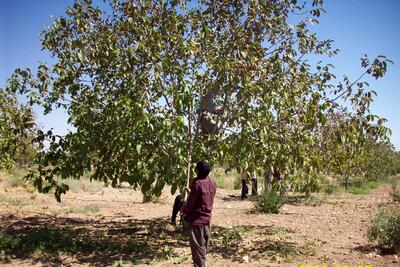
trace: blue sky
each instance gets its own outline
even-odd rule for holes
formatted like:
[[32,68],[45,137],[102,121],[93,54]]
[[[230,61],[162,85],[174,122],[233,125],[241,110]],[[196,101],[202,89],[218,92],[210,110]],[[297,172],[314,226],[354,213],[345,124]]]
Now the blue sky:
[[[400,17],[397,13],[400,9],[400,0],[325,0],[325,7],[327,11],[320,19],[320,24],[312,26],[311,30],[317,32],[322,39],[335,39],[335,47],[340,49],[339,55],[328,60],[335,65],[335,73],[339,79],[345,74],[355,80],[362,72],[360,64],[360,57],[364,53],[372,58],[378,55],[384,55],[394,61],[395,65],[389,67],[389,72],[383,79],[375,80],[368,79],[371,86],[378,94],[372,106],[372,112],[389,120],[387,126],[392,129],[391,140],[400,151],[400,92],[399,88],[400,82]],[[47,52],[41,50],[39,35],[46,25],[50,25],[53,20],[51,16],[59,16],[63,14],[66,7],[72,4],[73,0],[0,0],[0,88],[5,85],[7,78],[11,75],[15,68],[23,68],[28,67],[35,71],[39,62],[51,63],[52,60]],[[35,108],[39,123],[46,129],[53,128],[59,134],[65,134],[68,128],[66,115],[60,110],[43,117],[39,108]]]

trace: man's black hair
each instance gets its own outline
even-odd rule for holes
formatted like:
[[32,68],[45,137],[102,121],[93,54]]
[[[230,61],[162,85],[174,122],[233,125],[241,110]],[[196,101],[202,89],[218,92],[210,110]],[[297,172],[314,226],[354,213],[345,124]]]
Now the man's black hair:
[[211,166],[205,161],[199,161],[196,166],[196,169],[198,173],[198,178],[202,179],[207,177],[211,171]]

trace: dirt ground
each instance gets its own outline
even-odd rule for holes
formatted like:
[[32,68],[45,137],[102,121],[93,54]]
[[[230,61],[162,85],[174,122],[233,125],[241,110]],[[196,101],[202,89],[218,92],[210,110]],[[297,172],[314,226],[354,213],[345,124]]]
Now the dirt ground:
[[[116,188],[102,188],[95,192],[70,192],[62,196],[62,203],[57,203],[53,195],[28,192],[24,187],[10,187],[4,174],[0,182],[0,233],[12,236],[23,236],[35,229],[52,229],[58,233],[68,233],[60,240],[55,240],[52,246],[61,248],[55,254],[41,253],[40,247],[37,251],[2,251],[0,265],[7,266],[137,266],[191,266],[189,242],[180,228],[168,224],[174,198],[166,189],[158,203],[142,203],[142,194],[128,187]],[[239,199],[239,190],[218,189],[213,213],[212,226],[213,238],[207,260],[209,266],[298,266],[302,264],[322,265],[325,261],[329,267],[335,264],[386,266],[400,266],[400,255],[387,254],[368,242],[366,235],[371,217],[380,205],[400,207],[391,200],[390,185],[382,185],[366,195],[337,194],[333,195],[315,195],[312,199],[293,198],[290,204],[285,204],[279,214],[258,214],[254,212],[252,201]],[[70,248],[56,242],[72,242]]]

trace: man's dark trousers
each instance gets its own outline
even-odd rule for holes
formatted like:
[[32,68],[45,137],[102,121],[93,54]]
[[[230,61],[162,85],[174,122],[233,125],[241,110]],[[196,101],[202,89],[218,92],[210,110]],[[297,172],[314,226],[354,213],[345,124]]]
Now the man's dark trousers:
[[192,257],[193,262],[195,266],[204,267],[206,262],[206,254],[209,247],[209,244],[211,237],[210,225],[194,225],[188,224],[188,230],[187,228],[189,238]]

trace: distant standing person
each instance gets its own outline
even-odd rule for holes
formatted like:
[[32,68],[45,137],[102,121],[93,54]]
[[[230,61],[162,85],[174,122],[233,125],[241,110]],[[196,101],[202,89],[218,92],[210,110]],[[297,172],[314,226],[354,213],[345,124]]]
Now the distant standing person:
[[197,162],[196,169],[197,176],[191,184],[190,188],[186,188],[189,195],[187,202],[182,211],[185,216],[185,220],[188,225],[187,229],[189,238],[192,257],[195,266],[205,266],[206,262],[206,254],[208,249],[211,236],[210,225],[215,194],[216,194],[216,183],[209,175],[211,168],[209,164],[204,161]]

